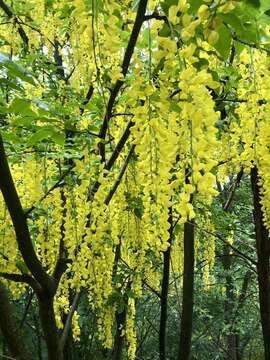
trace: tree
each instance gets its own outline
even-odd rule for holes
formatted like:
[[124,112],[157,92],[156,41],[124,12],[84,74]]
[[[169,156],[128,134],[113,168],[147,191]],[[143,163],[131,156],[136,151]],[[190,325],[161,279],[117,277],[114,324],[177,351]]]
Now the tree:
[[[179,359],[189,359],[192,349],[193,320],[196,301],[196,262],[200,257],[199,248],[204,249],[205,280],[213,266],[214,249],[213,238],[223,239],[219,229],[214,229],[215,201],[230,179],[241,173],[251,173],[254,202],[257,245],[261,237],[266,245],[270,223],[269,183],[268,78],[269,9],[264,1],[146,1],[110,1],[86,0],[56,1],[1,2],[3,35],[0,40],[1,93],[0,106],[0,184],[1,194],[0,227],[1,231],[0,256],[1,294],[8,309],[7,320],[0,325],[4,337],[15,327],[12,307],[7,298],[7,287],[12,298],[21,298],[27,289],[32,288],[49,359],[73,359],[85,315],[82,311],[88,297],[96,341],[95,356],[117,358],[136,358],[136,309],[143,296],[158,297],[161,303],[159,330],[159,358],[165,359],[169,337],[167,316],[170,312],[169,294],[183,302],[177,327],[181,333],[177,351]],[[269,256],[257,246],[260,296],[268,291]],[[269,311],[270,302],[260,300],[266,359],[270,358],[267,350],[269,319],[263,315]],[[8,342],[10,353],[19,358],[26,358],[24,340],[19,344]],[[226,289],[234,302],[232,278],[228,273]],[[179,295],[177,276],[183,276],[182,296]],[[224,325],[229,325],[234,311],[231,307]],[[205,239],[199,234],[201,228],[212,235]],[[224,268],[229,272],[234,265],[223,262]],[[232,245],[225,241],[224,249],[228,250]],[[261,254],[265,262],[261,275]],[[231,327],[227,340],[234,333]],[[170,280],[174,283],[175,290],[171,289]],[[231,235],[227,228],[225,238]]]

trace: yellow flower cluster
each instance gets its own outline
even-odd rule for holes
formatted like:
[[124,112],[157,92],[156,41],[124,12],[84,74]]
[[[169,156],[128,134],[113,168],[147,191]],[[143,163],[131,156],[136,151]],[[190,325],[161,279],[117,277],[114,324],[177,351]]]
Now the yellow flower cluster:
[[237,113],[240,121],[232,123],[230,132],[231,140],[234,145],[234,153],[238,153],[237,161],[244,169],[247,173],[255,165],[258,169],[260,178],[261,196],[261,202],[263,210],[265,226],[270,229],[270,201],[269,203],[270,193],[269,187],[270,181],[269,168],[270,154],[269,143],[270,139],[269,134],[269,123],[268,118],[270,110],[269,82],[266,80],[270,78],[269,65],[269,61],[266,55],[255,50],[250,53],[243,52],[240,59],[241,62],[239,67],[242,77],[239,85],[238,94],[240,100],[242,100],[237,109]]

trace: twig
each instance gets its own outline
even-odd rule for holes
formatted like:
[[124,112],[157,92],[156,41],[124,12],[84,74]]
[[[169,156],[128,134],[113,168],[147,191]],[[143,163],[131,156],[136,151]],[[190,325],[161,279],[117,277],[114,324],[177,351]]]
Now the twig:
[[[145,279],[142,279],[142,283],[148,288],[159,298],[161,298],[161,297],[160,293],[149,285]],[[127,262],[121,257],[120,258],[120,259],[125,266],[129,269],[131,270],[131,269]]]
[[[235,247],[232,245],[220,235],[214,232],[209,231],[201,227],[195,223],[195,226],[201,230],[217,238],[223,242],[225,244],[229,246],[232,250],[240,255],[241,255],[241,257],[247,260],[253,264],[253,265],[257,266],[257,262],[247,255],[243,253]],[[255,273],[256,271],[252,268]]]
[[[122,65],[122,73],[124,78],[127,73],[128,69],[134,50],[141,27],[144,21],[145,13],[146,12],[147,0],[140,0],[136,17],[127,48],[126,49]],[[109,121],[111,117],[114,104],[118,94],[124,82],[123,80],[117,80],[113,88],[108,102],[105,116],[99,134],[101,139],[105,139],[108,127]],[[102,140],[99,144],[99,149],[101,157],[103,162],[105,162],[105,145]]]
[[147,21],[152,19],[161,20],[168,24],[169,24],[168,18],[164,15],[160,15],[158,12],[154,11],[153,13],[149,15],[145,15],[144,17],[144,21]]
[[112,117],[123,116],[132,116],[133,118],[134,114],[132,113],[115,113],[111,115],[111,119]]
[[25,310],[22,318],[20,324],[19,328],[21,329],[23,325],[27,315],[29,309],[33,298],[34,292],[32,291],[31,290],[27,304],[25,308]]
[[237,175],[235,182],[234,182],[231,190],[229,194],[228,198],[226,202],[223,206],[223,210],[225,211],[229,211],[230,208],[234,197],[235,195],[236,188],[239,187],[240,182],[243,175],[243,169],[242,167],[240,171]]
[[94,88],[92,84],[89,87],[88,91],[84,100],[82,104],[84,106],[80,107],[80,114],[83,115],[85,110],[85,107],[89,102],[93,94],[94,90]]
[[2,8],[2,9],[8,17],[9,18],[14,18],[15,22],[18,26],[18,31],[20,36],[24,43],[26,47],[27,48],[28,48],[29,42],[28,36],[26,34],[24,30],[20,24],[17,17],[16,17],[12,11],[4,2],[5,1],[0,0],[0,8]]
[[[62,182],[66,176],[70,174],[75,165],[73,165],[65,171],[60,177],[58,181],[38,200],[38,203],[40,203],[47,198],[52,191],[61,186],[62,186]],[[28,217],[32,211],[36,208],[37,205],[33,204],[26,212],[25,210],[25,217]]]
[[270,50],[266,48],[264,48],[259,45],[255,43],[251,43],[245,40],[238,37],[236,33],[232,31],[232,39],[242,44],[252,48],[258,49],[258,50],[266,52],[268,54],[270,54]]
[[124,174],[130,159],[134,151],[135,147],[135,145],[133,144],[130,149],[127,156],[118,176],[112,188],[106,198],[104,202],[107,206],[110,202],[119,185]]
[[59,344],[59,353],[62,353],[63,350],[68,337],[68,334],[72,323],[72,319],[75,312],[77,308],[79,301],[81,293],[76,293],[75,297],[74,298],[65,324],[64,329],[61,336]]

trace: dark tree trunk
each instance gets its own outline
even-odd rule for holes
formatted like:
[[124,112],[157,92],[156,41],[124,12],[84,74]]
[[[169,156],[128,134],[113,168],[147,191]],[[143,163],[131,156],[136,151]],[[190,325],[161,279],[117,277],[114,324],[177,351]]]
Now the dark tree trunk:
[[[112,360],[119,360],[122,358],[122,354],[124,345],[124,337],[122,334],[122,329],[125,325],[126,321],[126,311],[128,303],[128,297],[124,295],[124,300],[123,298],[124,304],[123,309],[120,309],[122,310],[116,312],[115,317],[116,326],[116,330],[114,338],[114,344],[112,354]],[[116,245],[115,254],[113,272],[113,280],[117,274],[118,264],[121,257],[121,238],[117,247]]]
[[236,336],[233,331],[234,306],[235,302],[233,279],[231,273],[232,259],[230,253],[230,249],[228,245],[224,244],[223,249],[223,256],[222,260],[223,268],[225,272],[225,278],[226,298],[224,302],[224,306],[225,324],[230,331],[226,336],[227,340],[227,344],[225,360],[237,360],[237,341]]
[[[237,308],[235,312],[234,318],[236,322],[238,316],[239,316],[245,302],[246,297],[249,284],[251,279],[251,275],[252,275],[250,271],[247,271],[243,280],[242,287],[240,295],[238,299]],[[241,360],[243,356],[244,350],[243,341],[240,342],[240,334],[236,332],[235,338],[236,336],[236,358],[237,360]]]
[[122,328],[125,324],[126,320],[126,307],[125,305],[124,310],[120,311],[122,312],[116,313],[116,333],[114,339],[114,345],[113,349],[112,360],[119,360],[122,358],[122,354],[124,345],[124,338],[121,333],[122,332]]
[[48,360],[63,360],[63,351],[59,352],[59,336],[57,328],[55,319],[55,315],[53,305],[53,297],[46,294],[38,294],[39,306],[39,310],[41,325],[43,332],[45,341],[47,346],[48,356]]
[[169,285],[170,271],[170,262],[171,246],[173,238],[173,226],[172,211],[172,207],[169,210],[169,217],[168,221],[170,224],[170,230],[169,245],[167,249],[163,255],[163,275],[162,279],[161,298],[160,304],[161,304],[160,320],[159,335],[159,356],[160,360],[166,360],[166,332],[167,318],[168,296]]
[[253,194],[254,210],[254,219],[256,239],[257,258],[258,258],[257,264],[259,295],[261,322],[263,337],[264,344],[265,360],[270,360],[270,299],[269,266],[270,244],[269,235],[267,230],[263,222],[263,217],[262,208],[260,202],[260,191],[258,183],[258,171],[256,167],[251,170],[251,181]]
[[[73,359],[77,357],[74,356],[74,345],[73,336],[72,327],[70,327],[63,351],[64,360],[75,360]],[[65,326],[67,318],[67,314],[65,314],[63,321],[64,326]],[[69,303],[72,304],[72,302]]]
[[[225,327],[230,330],[226,337],[226,351],[225,360],[237,360],[237,342],[238,340],[237,335],[234,330],[235,308],[234,282],[231,272],[232,266],[232,257],[230,253],[231,249],[228,244],[223,244],[223,254],[222,263],[225,275],[225,279],[226,297],[224,303]],[[243,175],[243,169],[241,169],[236,178],[234,182],[233,178],[229,187],[230,191],[224,194],[226,198],[222,209],[226,212],[231,212],[232,207],[236,189],[240,184],[241,179]]]
[[184,266],[183,289],[182,312],[181,322],[180,339],[179,347],[178,360],[189,360],[190,358],[192,333],[193,313],[194,289],[194,224],[192,221],[184,223]]
[[19,330],[19,323],[16,323],[15,315],[15,311],[12,306],[9,300],[8,296],[7,291],[4,285],[0,281],[0,328],[4,338],[8,346],[11,355],[17,360],[30,360],[34,358],[27,351],[24,344],[22,339],[22,335]]

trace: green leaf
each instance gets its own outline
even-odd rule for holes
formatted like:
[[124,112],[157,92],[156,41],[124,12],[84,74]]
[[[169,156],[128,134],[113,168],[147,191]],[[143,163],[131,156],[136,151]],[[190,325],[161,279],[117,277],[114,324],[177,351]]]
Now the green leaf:
[[209,64],[208,60],[207,60],[203,58],[201,59],[195,63],[194,62],[194,67],[198,70],[202,70],[200,69],[207,68],[208,70]]
[[261,5],[260,0],[246,0],[246,2],[256,8],[260,8]]
[[3,132],[3,136],[4,140],[10,142],[14,144],[20,144],[22,143],[22,139],[20,137],[13,133],[9,132]]
[[245,28],[244,28],[242,23],[238,16],[234,13],[230,13],[226,14],[220,14],[220,16],[226,24],[230,25],[230,26],[238,35],[243,33],[245,32]]
[[192,13],[197,12],[197,11],[204,2],[203,0],[190,0],[189,2],[190,6],[190,10]]
[[218,30],[219,35],[219,39],[215,46],[216,49],[223,58],[223,59],[227,59],[229,57],[231,46],[231,35],[230,31],[225,25],[221,25]]
[[13,89],[18,91],[22,91],[23,90],[22,87],[20,87],[17,81],[13,79],[9,78],[0,78],[0,85],[4,90],[5,91],[7,89]]
[[60,132],[55,132],[55,133],[51,135],[52,140],[57,144],[61,146],[64,146],[65,144],[65,134]]
[[5,67],[8,71],[9,76],[13,77],[17,77],[24,81],[29,83],[32,85],[36,85],[35,81],[31,73],[21,65],[16,63],[10,59],[8,55],[3,53],[0,53],[0,67]]
[[171,31],[169,27],[165,22],[162,28],[159,32],[159,36],[162,37],[168,37],[170,35]]
[[176,5],[178,4],[178,0],[166,0],[162,2],[161,1],[161,5],[160,3],[162,9],[167,16],[168,14],[169,9],[172,5]]
[[64,133],[59,131],[60,130],[56,128],[48,125],[38,129],[29,139],[27,143],[28,146],[32,146],[45,140],[51,139],[53,141],[57,144],[61,146],[64,146],[65,142],[65,135]]
[[9,107],[9,112],[11,112],[17,114],[24,115],[29,117],[36,118],[37,116],[37,115],[31,108],[31,103],[29,100],[25,100],[20,98],[15,98],[12,102]]
[[12,121],[12,124],[15,125],[20,126],[24,126],[28,127],[32,125],[33,121],[33,118],[31,117],[19,117],[21,118],[17,118]]
[[31,136],[27,143],[28,146],[32,146],[42,141],[43,140],[50,138],[54,133],[54,129],[46,127],[47,128],[42,128],[35,133]]
[[173,102],[171,102],[170,107],[171,110],[176,112],[179,113],[181,112],[181,109],[177,103]]

